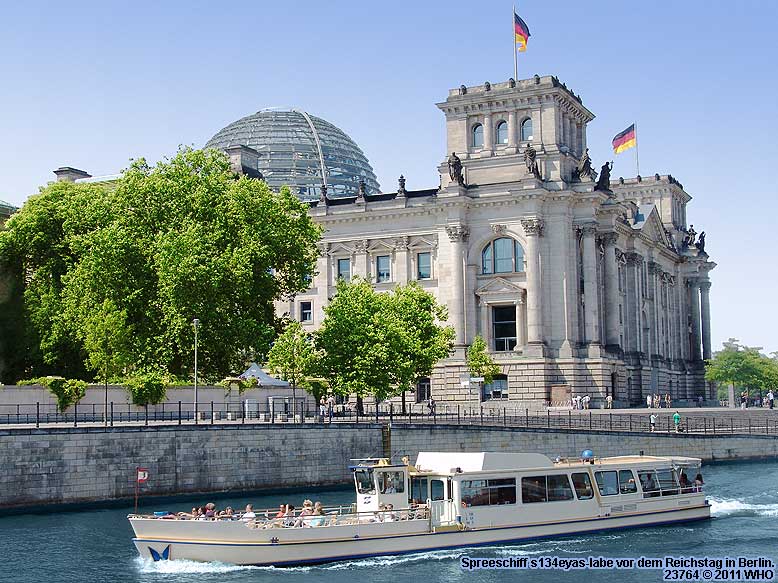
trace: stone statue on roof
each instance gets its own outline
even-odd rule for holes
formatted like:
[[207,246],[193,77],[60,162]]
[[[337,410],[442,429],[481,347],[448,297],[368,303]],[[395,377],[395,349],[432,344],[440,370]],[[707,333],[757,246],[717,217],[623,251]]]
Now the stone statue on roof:
[[582,181],[587,180],[594,180],[596,174],[592,167],[592,163],[589,154],[589,150],[587,147],[579,162],[576,170],[578,180]]
[[611,171],[613,167],[613,161],[609,162],[606,162],[601,168],[599,179],[596,185],[595,190],[610,192],[610,177]]
[[705,239],[706,235],[704,231],[702,231],[699,235],[697,242],[695,245],[699,252],[701,253],[705,253]]
[[695,245],[695,241],[697,234],[694,228],[693,224],[691,224],[687,232],[684,242],[687,247],[691,247]]
[[453,151],[448,159],[448,164],[449,174],[451,181],[456,183],[461,186],[464,186],[463,168],[462,163],[459,157]]

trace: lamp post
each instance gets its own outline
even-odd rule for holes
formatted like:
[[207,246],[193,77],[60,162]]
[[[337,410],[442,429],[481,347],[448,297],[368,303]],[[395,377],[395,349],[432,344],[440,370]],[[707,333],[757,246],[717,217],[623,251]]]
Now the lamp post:
[[198,346],[198,330],[200,322],[196,317],[192,322],[194,330],[194,408],[195,424],[199,423],[198,422]]

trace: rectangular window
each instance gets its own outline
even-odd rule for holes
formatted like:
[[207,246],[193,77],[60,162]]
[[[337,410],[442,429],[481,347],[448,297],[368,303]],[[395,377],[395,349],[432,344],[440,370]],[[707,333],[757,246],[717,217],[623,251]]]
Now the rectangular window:
[[577,496],[579,500],[588,500],[593,498],[593,491],[590,478],[588,473],[573,473],[571,477]]
[[619,491],[618,476],[617,471],[600,471],[595,472],[595,476],[599,491],[602,496],[618,495]]
[[381,282],[386,282],[390,281],[390,256],[376,256],[376,281],[380,283]]
[[638,475],[643,493],[643,498],[656,497],[660,495],[659,486],[656,479],[656,475],[654,471],[650,470],[651,471],[639,471]]
[[521,479],[522,491],[522,502],[526,504],[529,503],[547,502],[546,487],[546,476],[535,476],[533,477],[524,477]]
[[444,481],[439,479],[432,479],[430,482],[430,496],[431,500],[436,501],[443,500],[445,495]]
[[669,468],[665,470],[659,470],[656,472],[657,476],[657,480],[663,496],[676,495],[679,493],[675,472]]
[[506,375],[498,375],[493,379],[492,383],[484,384],[482,398],[483,401],[494,399],[508,399],[508,380]]
[[312,322],[313,320],[312,302],[308,301],[300,301],[300,322]]
[[411,480],[411,489],[410,496],[411,502],[418,504],[425,503],[428,497],[428,478],[412,477]]
[[516,482],[515,478],[502,478],[500,479],[468,480],[462,481],[461,486],[461,496],[462,504],[467,507],[476,506],[516,504]]
[[429,400],[431,393],[431,387],[430,380],[427,376],[418,380],[416,388],[416,402],[421,403]]
[[492,308],[494,350],[500,352],[506,352],[514,349],[517,341],[516,336],[516,305],[509,306],[496,306]]
[[350,259],[346,258],[337,260],[337,275],[338,279],[342,279],[345,281],[350,281],[351,269]]
[[426,279],[432,279],[431,262],[431,252],[423,252],[417,254],[417,279],[421,280]]
[[632,470],[619,470],[619,490],[621,494],[631,494],[637,492],[637,485]]
[[551,475],[547,476],[547,496],[549,502],[556,501],[574,500],[572,491],[567,474],[562,474],[560,475]]
[[379,492],[382,494],[387,494],[404,493],[404,472],[379,472],[377,476],[378,478]]

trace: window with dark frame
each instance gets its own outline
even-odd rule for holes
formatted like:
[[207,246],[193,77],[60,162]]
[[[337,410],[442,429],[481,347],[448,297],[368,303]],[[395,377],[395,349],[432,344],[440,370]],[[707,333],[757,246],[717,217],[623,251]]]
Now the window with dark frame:
[[300,301],[300,322],[312,322],[313,320],[312,301]]
[[421,252],[417,254],[417,279],[421,280],[426,279],[432,279],[431,258],[431,252]]
[[389,282],[391,277],[390,268],[390,258],[388,255],[376,256],[376,281],[380,283],[385,282]]
[[350,281],[351,269],[351,263],[350,259],[346,258],[342,258],[337,260],[337,275],[338,279],[342,279],[345,281]]

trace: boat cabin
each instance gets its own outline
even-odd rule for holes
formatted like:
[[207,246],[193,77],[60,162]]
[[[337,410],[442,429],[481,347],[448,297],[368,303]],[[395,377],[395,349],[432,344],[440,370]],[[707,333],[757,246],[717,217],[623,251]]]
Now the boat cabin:
[[695,458],[640,456],[598,458],[591,455],[574,460],[560,459],[553,461],[543,454],[487,452],[420,452],[414,466],[405,457],[403,463],[395,464],[385,459],[364,460],[352,467],[357,491],[357,511],[364,512],[428,505],[435,522],[441,524],[463,524],[470,527],[498,526],[516,523],[518,517],[524,522],[544,521],[558,517],[562,520],[666,509],[691,504],[691,497],[701,496],[701,488],[693,483],[701,462]]

